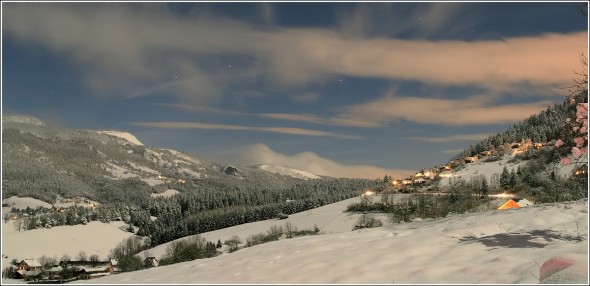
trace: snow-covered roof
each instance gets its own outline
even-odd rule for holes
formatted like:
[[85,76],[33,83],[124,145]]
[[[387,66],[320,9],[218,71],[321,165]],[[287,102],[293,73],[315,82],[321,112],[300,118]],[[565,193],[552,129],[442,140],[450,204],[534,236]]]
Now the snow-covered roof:
[[48,271],[53,272],[60,272],[64,269],[60,266],[56,266],[54,267],[53,267]]
[[530,201],[526,199],[521,199],[519,200],[518,200],[517,204],[522,207],[532,205],[534,204]]
[[23,262],[30,267],[41,267],[42,265],[35,259],[24,259],[20,262]]

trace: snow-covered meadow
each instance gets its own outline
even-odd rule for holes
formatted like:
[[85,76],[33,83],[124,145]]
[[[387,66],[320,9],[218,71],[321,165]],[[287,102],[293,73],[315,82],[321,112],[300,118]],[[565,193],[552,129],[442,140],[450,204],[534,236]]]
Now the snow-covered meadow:
[[[341,230],[320,235],[286,239],[242,249],[232,253],[225,253],[217,257],[192,261],[85,281],[78,283],[117,284],[224,284],[243,283],[248,284],[273,283],[304,284],[308,283],[329,284],[351,283],[356,284],[394,283],[399,284],[526,284],[545,283],[586,283],[588,279],[588,204],[587,199],[573,202],[534,205],[516,209],[452,215],[445,218],[398,224],[387,224],[383,227],[350,231],[352,216],[340,212],[336,217],[327,215],[323,211],[340,204],[336,204],[313,210],[311,214],[298,214],[316,218],[318,226],[331,219],[331,223],[323,227],[341,225]],[[249,233],[262,232],[272,221],[263,227],[258,223],[220,230],[215,234],[203,234],[208,240],[237,233],[243,238]],[[303,221],[302,217],[292,216],[294,222]]]
[[[383,227],[351,231],[361,214],[343,213],[344,209],[351,203],[359,201],[358,197],[293,215],[284,220],[270,220],[246,224],[201,234],[205,239],[215,242],[219,239],[223,241],[237,234],[243,241],[250,235],[266,232],[271,226],[290,222],[299,229],[320,228],[322,234],[281,240],[238,250],[233,253],[224,253],[220,256],[78,282],[84,284],[270,284],[280,283],[297,284],[379,284],[383,283],[412,284],[529,284],[543,282],[587,283],[588,277],[588,200],[562,203],[533,205],[517,209],[453,215],[441,219],[419,220],[411,223],[391,224],[385,214],[375,215],[385,223]],[[107,224],[93,222],[83,226],[63,226],[46,229],[18,232],[6,222],[2,226],[2,243],[3,255],[13,258],[37,258],[42,255],[61,257],[65,253],[73,257],[81,250],[104,257],[111,248],[132,234],[118,229],[120,222]],[[168,244],[164,244],[137,255],[162,257]],[[3,280],[4,284],[23,281]],[[8,259],[3,259],[3,265],[8,264]]]

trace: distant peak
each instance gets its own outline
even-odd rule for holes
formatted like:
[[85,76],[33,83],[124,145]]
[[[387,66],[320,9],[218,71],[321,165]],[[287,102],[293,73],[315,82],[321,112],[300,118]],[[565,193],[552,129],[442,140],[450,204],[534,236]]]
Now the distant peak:
[[124,139],[130,143],[137,145],[144,145],[143,143],[138,140],[135,136],[130,133],[125,131],[113,130],[97,130],[95,131],[101,134],[109,135],[117,137]]

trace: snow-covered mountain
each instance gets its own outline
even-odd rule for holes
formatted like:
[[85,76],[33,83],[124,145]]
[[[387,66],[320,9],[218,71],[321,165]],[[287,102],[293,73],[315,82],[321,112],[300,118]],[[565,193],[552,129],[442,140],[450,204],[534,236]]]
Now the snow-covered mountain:
[[300,179],[317,179],[321,178],[320,176],[304,171],[296,169],[278,166],[262,164],[263,165],[257,165],[253,167],[270,172],[275,173]]
[[113,130],[97,130],[97,133],[110,135],[124,139],[130,143],[137,145],[143,145],[134,135],[128,132]]
[[[3,117],[3,199],[13,196],[32,197],[54,204],[56,196],[73,197],[83,196],[101,202],[100,193],[96,191],[106,184],[115,187],[121,184],[109,182],[109,180],[121,181],[135,178],[155,188],[153,192],[169,190],[168,184],[181,183],[193,188],[197,185],[204,187],[208,185],[272,188],[285,186],[313,175],[298,171],[289,171],[290,176],[286,176],[258,168],[238,167],[203,160],[185,152],[148,146],[144,145],[138,138],[129,132],[116,130],[85,130],[69,129],[57,126],[45,127],[42,120],[29,116],[12,115]],[[33,177],[39,179],[29,180]]]

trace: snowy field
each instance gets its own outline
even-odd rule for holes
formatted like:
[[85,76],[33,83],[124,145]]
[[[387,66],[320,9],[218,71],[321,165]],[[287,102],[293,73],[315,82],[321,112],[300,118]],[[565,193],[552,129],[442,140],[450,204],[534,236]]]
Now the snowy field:
[[96,254],[102,259],[106,259],[110,250],[120,242],[132,235],[131,233],[121,230],[120,227],[126,224],[122,222],[113,222],[109,223],[91,222],[86,225],[66,226],[59,226],[48,229],[38,229],[18,232],[13,225],[14,221],[3,222],[2,223],[2,266],[5,267],[13,259],[38,258],[43,255],[50,257],[56,256],[59,260],[65,253],[74,259],[80,251],[84,251],[89,255]]
[[[39,229],[24,231],[17,231],[13,219],[6,222],[2,221],[2,268],[6,267],[12,259],[37,259],[43,255],[60,259],[65,253],[74,259],[80,251],[85,251],[88,255],[97,254],[100,259],[106,259],[111,249],[115,247],[118,243],[131,236],[132,234],[121,229],[125,224],[121,221],[108,223],[91,222],[86,225],[66,226],[59,226],[48,229]],[[50,209],[51,205],[39,200],[28,197],[11,197],[2,201],[10,206],[2,208],[2,214],[9,212],[12,207],[23,209],[42,206]],[[22,280],[9,280],[2,279],[2,284],[24,284]],[[67,205],[69,204],[56,204],[56,206]]]
[[[411,223],[390,224],[386,215],[377,216],[385,223],[383,227],[351,231],[360,214],[350,214],[342,212],[349,204],[360,201],[358,197],[293,215],[284,220],[270,220],[237,226],[200,234],[209,241],[225,240],[236,234],[244,241],[249,235],[266,232],[273,225],[283,225],[288,221],[300,229],[310,229],[317,225],[323,234],[281,240],[238,250],[215,257],[78,282],[82,284],[193,284],[367,284],[537,284],[542,277],[544,283],[562,282],[582,284],[588,281],[588,200],[573,202],[527,206],[519,209],[455,215],[440,219],[416,221]],[[12,258],[37,258],[43,254],[61,257],[65,252],[74,258],[80,250],[103,257],[119,242],[132,235],[119,229],[121,222],[106,224],[94,222],[84,226],[65,226],[21,232],[17,232],[11,225],[4,223],[2,231],[2,253],[10,259],[3,259],[3,267]],[[166,244],[139,254],[160,257],[164,254]],[[23,282],[19,280],[2,280],[3,284]]]
[[[360,202],[360,197],[354,198],[331,204],[311,210],[291,215],[287,219],[281,220],[275,219],[249,223],[204,233],[200,234],[204,239],[215,243],[219,240],[224,241],[235,235],[239,236],[244,242],[248,236],[260,233],[264,233],[274,225],[279,226],[284,226],[287,221],[300,230],[307,229],[313,229],[316,225],[320,230],[320,232],[328,234],[333,233],[337,233],[350,232],[361,215],[359,214],[344,213],[345,208],[352,203]],[[173,242],[162,244],[138,254],[142,258],[147,255],[161,258],[164,254],[168,245]],[[375,215],[375,217],[380,219],[385,223],[389,222],[385,214],[380,215]],[[174,241],[188,239],[188,237],[184,237]]]
[[[535,205],[517,209],[455,215],[440,219],[389,225],[378,228],[350,231],[354,217],[341,212],[345,203],[334,204],[306,213],[290,216],[293,221],[330,230],[323,235],[285,239],[239,250],[233,253],[225,253],[220,256],[80,282],[102,284],[225,284],[242,283],[247,284],[276,283],[305,284],[311,283],[324,284],[374,284],[378,283],[419,284],[537,284],[542,277],[544,283],[586,283],[588,279],[588,204],[586,199],[574,202]],[[204,234],[206,238],[212,240],[238,234],[244,239],[248,233],[262,232],[274,223],[281,224],[285,221],[267,221],[267,226],[256,223]],[[305,215],[316,220],[305,220]]]

